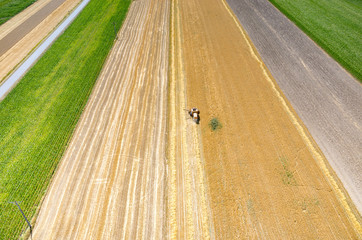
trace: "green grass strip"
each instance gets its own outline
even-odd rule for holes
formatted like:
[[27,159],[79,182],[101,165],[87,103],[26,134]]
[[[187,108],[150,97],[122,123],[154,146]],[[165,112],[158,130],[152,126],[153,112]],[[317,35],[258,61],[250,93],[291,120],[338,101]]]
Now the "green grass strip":
[[114,25],[119,29],[126,15],[131,0],[92,0],[74,22],[43,56],[6,98],[0,104],[0,224],[0,239],[17,239],[26,225],[25,221],[15,205],[9,203],[9,201],[19,201],[22,208],[29,220],[34,216],[36,210],[70,138],[82,111],[86,103],[105,60],[113,44],[115,37]]
[[20,12],[38,0],[0,0],[0,25],[1,25]]
[[332,57],[361,82],[362,82],[362,5],[362,0],[268,0],[292,21]]

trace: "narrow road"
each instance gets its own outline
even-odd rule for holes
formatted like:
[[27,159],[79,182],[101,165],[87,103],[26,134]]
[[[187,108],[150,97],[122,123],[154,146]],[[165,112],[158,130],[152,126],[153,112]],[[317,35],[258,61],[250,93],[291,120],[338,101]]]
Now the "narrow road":
[[239,20],[250,36],[266,65],[282,90],[304,123],[347,190],[360,213],[362,213],[362,112],[362,85],[348,73],[280,12],[267,0],[227,0]]
[[170,1],[148,0],[139,0],[132,3],[126,19],[84,111],[72,139],[58,168],[44,200],[34,228],[33,239],[160,239],[167,234],[166,207],[166,134],[167,80],[168,70]]
[[11,71],[40,43],[61,21],[81,0],[39,0],[1,26],[0,27],[0,84]]

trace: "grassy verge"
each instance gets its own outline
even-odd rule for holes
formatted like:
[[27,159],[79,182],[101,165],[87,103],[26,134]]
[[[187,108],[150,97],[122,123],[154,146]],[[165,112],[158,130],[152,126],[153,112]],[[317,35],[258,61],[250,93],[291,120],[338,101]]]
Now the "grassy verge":
[[1,25],[20,12],[38,0],[0,0],[0,25]]
[[26,225],[19,211],[10,201],[19,201],[22,208],[28,218],[32,218],[46,189],[54,171],[63,153],[100,72],[115,37],[114,24],[119,29],[125,16],[131,0],[106,0],[98,1],[94,0],[90,2],[74,22],[44,55],[7,97],[0,104],[0,229],[1,239],[16,239]]
[[332,57],[337,61],[362,83],[362,30],[362,1],[358,0],[321,0],[317,1],[313,0],[268,0],[292,21],[307,34],[318,44]]

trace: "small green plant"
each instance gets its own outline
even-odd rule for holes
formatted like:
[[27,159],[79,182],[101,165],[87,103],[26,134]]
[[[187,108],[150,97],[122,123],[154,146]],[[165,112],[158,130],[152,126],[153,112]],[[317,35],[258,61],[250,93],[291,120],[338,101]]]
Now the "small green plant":
[[214,131],[222,128],[222,125],[217,118],[212,118],[209,123],[209,125],[212,131]]
[[283,166],[284,172],[281,174],[282,176],[283,183],[287,185],[293,185],[295,186],[297,184],[292,171],[289,169],[289,165],[286,158],[282,157],[281,156],[280,160]]

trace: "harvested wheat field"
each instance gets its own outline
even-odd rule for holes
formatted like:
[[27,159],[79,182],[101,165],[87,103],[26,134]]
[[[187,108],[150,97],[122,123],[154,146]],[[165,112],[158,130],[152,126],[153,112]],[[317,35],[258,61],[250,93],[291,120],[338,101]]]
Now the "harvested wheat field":
[[169,20],[169,1],[147,0],[139,0],[132,3],[122,28],[107,60],[67,149],[49,188],[40,210],[33,233],[33,239],[133,239],[150,238],[159,239],[166,234],[166,168],[165,147],[168,62]]
[[[210,193],[210,200],[215,236],[221,239],[292,239],[296,238],[313,239],[319,238],[328,239],[356,239],[361,229],[359,220],[343,202],[330,180],[335,178],[323,155],[264,65],[252,44],[224,1],[208,0],[177,1],[177,13],[180,17],[180,31],[181,39],[177,52],[182,55],[183,66],[178,66],[177,70],[184,73],[178,77],[183,77],[186,82],[187,102],[189,106],[197,106],[201,111],[201,133],[204,152],[206,176]],[[213,131],[208,124],[212,118],[217,118],[221,125]]]

